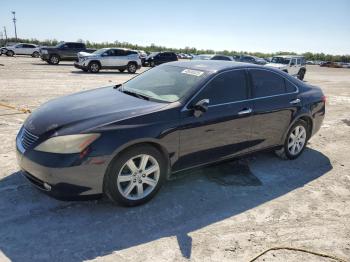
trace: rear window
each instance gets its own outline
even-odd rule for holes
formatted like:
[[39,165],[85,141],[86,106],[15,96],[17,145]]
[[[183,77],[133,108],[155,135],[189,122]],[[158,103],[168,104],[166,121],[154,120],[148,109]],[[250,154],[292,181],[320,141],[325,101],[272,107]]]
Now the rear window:
[[286,93],[285,80],[283,77],[277,74],[270,71],[265,70],[251,69],[250,72],[253,82],[253,92],[255,97],[263,97],[277,95],[281,94]]

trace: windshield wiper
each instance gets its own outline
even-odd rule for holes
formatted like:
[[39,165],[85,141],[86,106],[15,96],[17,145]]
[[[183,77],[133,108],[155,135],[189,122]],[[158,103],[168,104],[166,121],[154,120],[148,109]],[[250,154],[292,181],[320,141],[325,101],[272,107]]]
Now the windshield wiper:
[[150,100],[151,99],[147,96],[140,94],[136,92],[131,91],[123,89],[124,88],[120,88],[118,89],[119,91],[132,96],[142,99],[146,100]]

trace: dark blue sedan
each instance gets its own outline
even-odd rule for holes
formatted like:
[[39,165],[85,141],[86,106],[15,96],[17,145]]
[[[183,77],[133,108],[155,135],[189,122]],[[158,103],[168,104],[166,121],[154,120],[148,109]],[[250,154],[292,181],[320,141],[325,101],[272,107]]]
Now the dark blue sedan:
[[33,112],[25,122],[16,139],[18,162],[26,178],[40,189],[57,198],[68,199],[105,194],[112,200],[123,205],[132,206],[144,203],[153,197],[166,179],[176,172],[267,149],[275,150],[278,155],[286,159],[295,159],[302,153],[310,137],[319,130],[325,114],[325,98],[320,88],[309,85],[279,70],[251,64],[222,61],[193,61],[168,63],[147,71],[121,85],[100,88],[71,95],[49,101]]

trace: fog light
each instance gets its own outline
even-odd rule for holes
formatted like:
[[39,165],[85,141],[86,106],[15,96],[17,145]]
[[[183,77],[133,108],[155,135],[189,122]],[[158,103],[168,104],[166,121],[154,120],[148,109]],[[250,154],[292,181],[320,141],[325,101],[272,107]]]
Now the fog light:
[[49,184],[45,183],[43,185],[46,190],[51,191],[51,186]]

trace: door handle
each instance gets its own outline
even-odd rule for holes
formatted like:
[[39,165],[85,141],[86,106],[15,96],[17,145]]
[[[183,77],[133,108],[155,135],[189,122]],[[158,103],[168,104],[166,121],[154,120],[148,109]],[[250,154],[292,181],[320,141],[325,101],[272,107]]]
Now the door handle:
[[253,111],[252,110],[251,108],[247,108],[245,109],[244,109],[238,112],[238,115],[244,115],[249,114]]
[[302,101],[298,98],[289,102],[291,103],[289,104],[296,105],[294,104],[298,104]]

